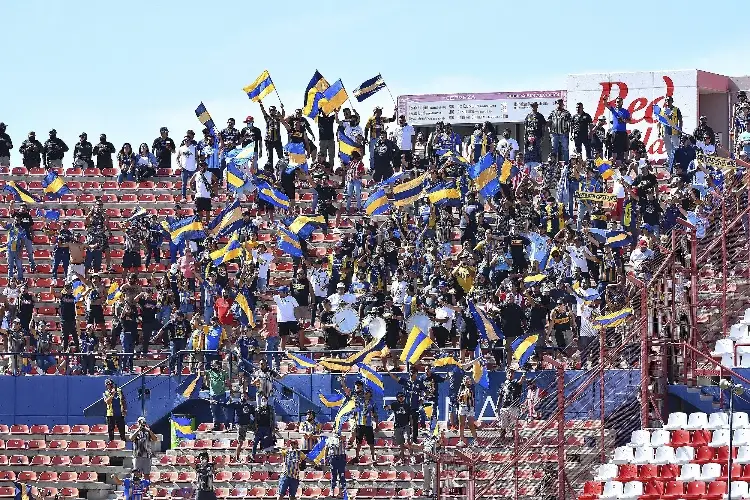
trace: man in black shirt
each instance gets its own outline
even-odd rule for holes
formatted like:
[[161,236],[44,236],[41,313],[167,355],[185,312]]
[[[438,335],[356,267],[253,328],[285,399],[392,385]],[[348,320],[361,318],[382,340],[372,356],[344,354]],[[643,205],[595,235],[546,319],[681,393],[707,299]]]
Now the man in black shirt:
[[[506,345],[506,366],[510,366],[513,360],[513,353],[511,348],[512,342],[523,335],[523,326],[524,312],[522,307],[516,302],[514,293],[508,293],[506,296],[506,303],[502,306],[500,315],[501,319],[501,327],[505,337]],[[500,366],[501,360],[496,360]]]
[[602,116],[598,118],[597,123],[590,133],[592,155],[593,159],[597,157],[604,158],[604,149],[607,137],[606,122],[606,118]]
[[418,431],[420,416],[420,412],[422,404],[421,398],[424,391],[424,386],[423,381],[418,378],[418,368],[415,366],[411,366],[408,377],[396,377],[391,371],[389,374],[393,380],[402,386],[406,398],[405,402],[409,408],[412,436],[412,443],[417,443]]
[[329,165],[334,165],[336,152],[334,130],[334,123],[336,119],[336,112],[326,116],[322,111],[318,116],[319,144],[319,155],[322,155],[323,159],[327,159]]
[[501,431],[507,439],[512,439],[519,413],[520,407],[520,400],[525,380],[525,373],[523,373],[519,379],[515,380],[515,374],[509,366],[506,370],[506,378],[500,391],[497,403],[498,413]]
[[244,122],[246,125],[241,131],[241,144],[243,148],[251,144],[254,144],[254,151],[256,155],[256,158],[262,156],[262,134],[260,129],[254,126],[254,118],[251,116],[247,116]]
[[247,437],[248,430],[253,431],[255,424],[255,405],[251,404],[247,392],[243,392],[240,401],[227,405],[235,410],[236,422],[238,429],[238,441],[235,453],[235,459],[239,461],[243,445]]
[[267,165],[274,166],[274,150],[279,158],[283,158],[283,151],[280,133],[280,125],[281,121],[284,117],[284,109],[282,104],[281,109],[281,113],[278,113],[275,106],[270,106],[267,113],[261,100],[259,104],[266,123],[266,133],[265,137],[266,149],[268,156]]
[[[715,144],[715,133],[713,129],[707,125],[707,116],[700,116],[699,121],[699,125],[693,133],[694,138],[695,136],[696,141],[705,142],[706,137],[709,137],[711,140],[711,144]],[[0,156],[2,156],[1,151]]]
[[68,146],[59,138],[57,137],[57,133],[55,129],[49,131],[49,139],[44,144],[42,152],[45,166],[55,168],[61,168],[63,165],[63,161],[64,153],[69,150]]
[[643,228],[650,233],[659,236],[659,225],[663,211],[664,210],[652,191],[648,191],[645,200],[640,200],[640,213],[642,214],[643,222]]
[[313,132],[307,119],[303,116],[301,107],[295,110],[295,114],[289,117],[287,121],[290,127],[290,130],[295,130],[294,126],[295,122],[300,122],[301,126],[301,130],[309,134],[313,140],[315,140],[315,136]]
[[525,274],[528,268],[529,264],[526,254],[526,247],[531,244],[530,240],[524,236],[518,234],[514,221],[511,221],[510,228],[510,234],[504,238],[504,242],[506,246],[510,251],[513,263],[513,272],[516,274]]
[[538,112],[538,102],[532,102],[530,106],[531,107],[531,111],[526,117],[524,121],[526,142],[528,147],[530,137],[535,137],[537,146],[540,145],[547,125],[546,120],[542,114]]
[[571,133],[574,143],[576,152],[580,154],[584,148],[585,149],[586,155],[586,159],[592,160],[590,134],[593,124],[591,116],[584,111],[582,102],[578,102],[576,106],[576,112],[572,118]]
[[240,145],[240,131],[235,128],[235,118],[229,118],[227,122],[227,127],[220,132],[220,137],[222,141],[222,152],[225,153],[232,150]]
[[107,141],[106,134],[100,134],[100,142],[94,146],[92,152],[96,157],[96,167],[100,169],[100,170],[113,168],[112,155],[117,151],[112,143]]
[[190,331],[190,326],[188,321],[184,319],[184,314],[179,311],[174,311],[170,320],[159,331],[159,335],[166,335],[170,343],[170,350],[169,367],[171,373],[175,373],[176,367],[181,372],[181,363],[177,352],[185,349],[186,341],[188,335]]
[[394,444],[399,445],[399,455],[395,458],[405,464],[407,463],[406,450],[411,448],[408,446],[409,434],[409,428],[411,411],[409,406],[406,402],[404,391],[399,391],[395,402],[391,403],[390,405],[384,404],[384,409],[389,410],[394,414]]
[[34,256],[33,241],[33,228],[34,222],[29,209],[26,203],[21,203],[18,210],[14,210],[14,206],[15,200],[11,198],[10,207],[11,216],[18,221],[18,226],[22,228],[26,233],[27,237],[24,241],[25,248],[32,273],[36,273],[36,266]]
[[394,171],[393,166],[397,156],[398,150],[395,143],[389,139],[385,133],[379,135],[373,147],[373,170],[372,174],[374,182],[379,182],[390,177]]
[[169,131],[167,127],[160,127],[160,136],[153,141],[152,148],[152,152],[157,159],[158,163],[158,168],[171,168],[171,155],[175,153],[176,147],[174,142],[168,135]]
[[637,194],[641,201],[645,201],[648,191],[655,194],[657,186],[657,178],[652,172],[648,163],[645,163],[639,167],[639,173],[634,180],[632,186],[637,189]]
[[29,132],[27,140],[24,140],[19,148],[19,152],[23,155],[23,165],[27,168],[38,168],[41,164],[41,159],[44,148],[42,144],[37,139],[34,131]]
[[6,124],[0,121],[0,167],[6,167],[10,166],[10,151],[14,148],[10,137],[6,132]]
[[94,166],[92,157],[93,151],[93,146],[87,139],[87,134],[84,132],[79,135],[79,142],[74,147],[74,166],[82,168],[93,168]]
[[159,307],[157,301],[155,292],[150,289],[145,289],[138,297],[142,327],[142,354],[148,353],[151,338],[157,330],[159,325],[156,317]]
[[18,319],[20,319],[24,331],[28,333],[30,330],[30,324],[33,316],[35,305],[35,300],[32,294],[27,289],[26,285],[22,283],[19,288],[20,292],[17,303],[17,311],[16,315]]

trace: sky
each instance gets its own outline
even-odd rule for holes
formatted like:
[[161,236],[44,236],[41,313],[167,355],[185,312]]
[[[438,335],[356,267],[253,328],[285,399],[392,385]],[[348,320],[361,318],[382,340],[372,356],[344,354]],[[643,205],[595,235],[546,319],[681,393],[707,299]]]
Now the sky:
[[[219,2],[176,1],[0,0],[0,38],[4,47],[0,77],[0,120],[6,123],[16,149],[31,129],[43,142],[53,127],[72,149],[82,131],[95,143],[103,131],[119,150],[123,142],[150,144],[164,125],[177,142],[188,128],[201,131],[193,110],[202,100],[217,124],[223,128],[230,116],[239,123],[251,114],[262,129],[261,109],[240,90],[268,68],[288,114],[301,105],[305,87],[317,68],[331,83],[340,77],[350,94],[362,81],[381,73],[393,96],[409,94],[565,89],[567,74],[678,69],[701,69],[727,75],[750,74],[745,62],[750,39],[742,1],[631,1],[617,4],[591,0],[516,2],[484,0],[461,2],[438,0],[390,0],[350,2],[328,0],[259,2],[226,0]],[[394,105],[385,90],[354,107],[366,118],[375,105],[383,105],[387,114]],[[278,96],[271,94],[264,103],[278,105]],[[658,37],[662,27],[668,38]]]

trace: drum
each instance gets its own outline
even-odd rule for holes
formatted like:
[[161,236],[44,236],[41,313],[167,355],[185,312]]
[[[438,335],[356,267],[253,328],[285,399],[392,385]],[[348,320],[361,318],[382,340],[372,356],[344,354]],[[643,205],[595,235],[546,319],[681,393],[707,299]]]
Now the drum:
[[420,330],[425,333],[428,333],[432,325],[432,323],[428,315],[423,313],[415,313],[410,315],[406,322],[406,331],[407,335],[410,334],[414,327],[415,326],[419,327]]
[[359,324],[359,316],[352,308],[345,307],[334,313],[333,321],[338,331],[345,334],[353,333],[357,328]]
[[375,339],[379,339],[384,337],[386,333],[386,323],[383,318],[378,316],[368,315],[363,321],[362,328],[363,326],[363,335],[368,335]]

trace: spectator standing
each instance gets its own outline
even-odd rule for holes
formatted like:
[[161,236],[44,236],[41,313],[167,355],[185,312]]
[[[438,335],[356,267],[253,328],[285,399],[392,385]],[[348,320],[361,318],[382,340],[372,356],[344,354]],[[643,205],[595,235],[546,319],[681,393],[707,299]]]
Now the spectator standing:
[[337,118],[338,109],[335,112],[328,115],[322,112],[317,116],[319,141],[318,154],[331,166],[335,165],[336,151],[334,128],[334,124]]
[[107,137],[106,134],[100,134],[100,142],[93,147],[92,154],[96,156],[96,167],[100,169],[100,171],[113,168],[112,154],[116,153],[116,149],[112,143],[107,141]]
[[258,397],[255,421],[256,426],[253,443],[252,456],[254,461],[259,448],[263,450],[272,446],[274,441],[276,420],[273,406],[269,404],[269,400],[266,396],[262,395]]
[[385,125],[396,120],[396,113],[395,108],[393,117],[387,118],[382,116],[382,108],[378,106],[373,109],[373,116],[370,117],[367,122],[364,131],[364,139],[368,146],[370,161],[370,170],[376,170],[375,161],[375,146],[378,139],[386,135]]
[[377,139],[371,140],[371,167],[372,169],[371,174],[374,182],[380,182],[388,178],[393,175],[394,171],[393,165],[397,158],[399,158],[396,144],[388,138],[385,133],[380,133]]
[[326,443],[327,449],[327,457],[331,470],[331,487],[330,489],[332,497],[335,493],[337,483],[339,488],[338,495],[343,496],[343,493],[346,489],[346,441],[342,435],[334,435],[329,437]]
[[75,309],[76,300],[73,291],[72,282],[67,281],[64,286],[60,294],[59,301],[59,310],[61,333],[63,344],[63,351],[67,351],[70,338],[72,335],[74,347],[79,348],[79,339],[77,329],[76,307]]
[[196,465],[196,482],[197,489],[196,496],[196,500],[216,500],[216,495],[213,484],[215,473],[215,465],[212,463],[208,452],[204,451],[198,455],[198,462]]
[[411,446],[409,445],[411,410],[406,401],[405,392],[399,391],[396,396],[396,401],[388,405],[384,404],[384,408],[390,410],[394,416],[394,442],[399,448],[399,455],[395,457],[395,462],[400,461],[404,464],[407,464],[406,450],[411,450]]
[[672,96],[666,96],[662,112],[670,123],[670,127],[665,125],[659,121],[658,124],[659,137],[663,139],[665,146],[670,173],[673,168],[675,151],[680,145],[679,140],[683,124],[683,118],[680,109],[674,105]]
[[569,158],[569,137],[571,129],[572,117],[569,111],[564,108],[564,103],[563,99],[559,99],[555,102],[556,107],[550,114],[547,121],[550,133],[552,153],[556,159],[567,162]]
[[465,376],[458,394],[459,410],[458,409],[459,421],[459,446],[466,446],[466,442],[464,438],[465,427],[468,422],[468,424],[474,441],[477,437],[475,421],[475,388],[471,377]]
[[127,415],[127,403],[121,390],[112,379],[107,379],[105,383],[105,391],[103,397],[106,408],[106,412],[108,429],[108,436],[110,442],[114,440],[114,431],[117,427],[121,441],[125,441],[126,437],[125,430],[125,418]]
[[88,168],[93,168],[94,164],[92,156],[93,154],[93,146],[87,139],[87,134],[84,132],[79,135],[79,142],[74,147],[74,159],[73,163],[74,167],[78,167],[83,169]]
[[417,443],[421,405],[421,397],[423,390],[423,383],[418,377],[418,368],[415,366],[411,366],[408,377],[396,377],[391,371],[388,375],[401,386],[406,397],[406,401],[409,407],[411,428],[411,443]]
[[34,255],[33,241],[34,221],[29,208],[25,202],[22,202],[17,210],[14,209],[15,205],[15,200],[11,198],[10,207],[11,216],[19,218],[19,226],[25,231],[26,237],[24,244],[24,249],[25,249],[32,273],[36,273],[36,267]]
[[270,106],[267,112],[261,100],[259,104],[266,123],[266,133],[265,137],[266,151],[268,156],[266,166],[274,167],[274,151],[280,160],[283,156],[283,150],[281,138],[281,121],[284,117],[284,108],[282,104],[281,109],[281,113],[277,111],[275,106]]
[[576,113],[572,116],[571,129],[571,135],[573,140],[576,153],[580,154],[585,150],[587,160],[593,160],[591,140],[591,133],[593,126],[593,121],[591,116],[585,111],[582,102],[576,103]]
[[525,373],[523,373],[519,379],[515,379],[515,373],[509,365],[506,369],[505,380],[501,388],[497,404],[499,416],[501,437],[503,437],[507,440],[513,440],[517,421],[519,416],[521,395],[523,391],[523,384],[525,381]]
[[415,448],[421,448],[423,452],[422,473],[423,471],[423,495],[429,498],[433,498],[433,487],[436,481],[440,481],[437,475],[437,461],[440,453],[445,444],[445,434],[444,430],[432,432],[428,429],[421,445],[415,445]]
[[58,168],[62,168],[64,155],[69,149],[67,145],[61,139],[57,137],[57,131],[53,128],[49,133],[49,139],[44,144],[43,151],[42,149],[44,163],[45,167]]
[[515,161],[517,153],[519,150],[519,146],[517,142],[511,135],[511,130],[507,128],[502,132],[502,137],[497,143],[496,150],[502,154],[504,158],[508,159],[511,161]]
[[0,122],[0,167],[10,167],[10,152],[13,148],[11,137],[5,132],[7,127],[5,123]]
[[114,483],[118,485],[123,485],[124,489],[123,494],[124,500],[143,500],[144,494],[148,495],[148,489],[151,483],[149,480],[144,478],[141,471],[136,468],[131,471],[131,478],[120,479],[117,475],[112,474],[111,477]]
[[171,373],[178,373],[181,369],[181,358],[178,353],[185,349],[187,340],[190,330],[190,324],[185,318],[183,312],[174,309],[170,320],[159,330],[159,335],[165,335],[165,341],[168,340],[170,349],[169,369]]
[[711,144],[716,144],[716,138],[714,130],[707,124],[707,117],[703,115],[699,119],[699,124],[692,134],[694,138],[698,141],[699,147],[709,139]]
[[152,443],[158,440],[157,436],[153,432],[147,424],[145,417],[140,416],[137,421],[137,429],[129,436],[129,440],[133,443],[133,468],[139,470],[145,475],[149,475],[151,471]]
[[288,494],[290,500],[295,500],[297,497],[297,493],[299,486],[300,465],[307,459],[306,455],[298,449],[298,441],[294,439],[290,441],[290,448],[281,450],[281,454],[283,461],[283,470],[279,481],[278,500],[282,499]]
[[[282,352],[286,349],[287,338],[291,335],[296,335],[300,329],[295,315],[295,311],[299,304],[294,298],[289,295],[289,288],[285,286],[279,289],[279,293],[273,297],[277,310],[277,320],[279,336],[281,337],[280,348]],[[305,346],[299,346],[301,350]]]
[[250,145],[253,145],[254,156],[252,160],[252,165],[254,169],[257,168],[257,162],[259,157],[263,155],[262,140],[262,133],[260,129],[254,125],[254,117],[248,115],[244,121],[245,125],[241,131],[241,146],[244,148]]
[[176,149],[176,146],[173,140],[168,136],[169,132],[168,127],[160,127],[160,135],[154,140],[151,148],[158,161],[158,168],[171,169],[171,155],[175,153]]
[[[614,156],[617,160],[625,161],[629,148],[629,143],[627,129],[627,124],[631,122],[631,116],[629,111],[623,107],[623,98],[617,97],[614,107],[608,105],[607,107],[612,114],[613,119],[612,126],[612,149],[609,156]],[[603,100],[607,98],[603,97]]]
[[222,423],[226,421],[224,407],[227,401],[226,391],[228,386],[229,378],[227,372],[223,370],[219,360],[214,360],[206,372],[207,380],[209,388],[209,394],[211,411],[213,423],[213,431],[219,431]]
[[[547,123],[543,115],[538,112],[538,102],[533,102],[530,104],[531,110],[525,118],[524,122],[526,143],[525,145],[525,149],[535,148],[540,148],[541,143]],[[529,140],[534,137],[534,141]]]
[[23,164],[27,169],[34,168],[38,168],[41,164],[42,154],[44,150],[43,146],[36,138],[35,131],[30,131],[27,139],[23,141],[18,151],[22,154],[23,160]]
[[24,271],[22,261],[22,253],[25,243],[28,238],[25,231],[21,226],[21,221],[20,216],[14,216],[12,223],[6,224],[4,228],[7,232],[6,253],[8,268],[8,278],[12,278],[14,271],[19,282],[24,279]]
[[345,167],[345,172],[344,179],[346,187],[345,195],[346,199],[346,213],[351,214],[351,204],[353,198],[356,204],[355,213],[360,213],[362,205],[362,198],[361,194],[362,186],[362,179],[365,174],[365,168],[359,151],[353,151],[351,155],[351,161]]
[[135,173],[137,158],[136,154],[134,152],[130,143],[124,143],[117,156],[119,170],[120,170],[118,177],[118,184],[120,184],[124,181],[135,181]]
[[[186,201],[186,189],[197,170],[199,161],[198,154],[199,150],[197,146],[189,143],[189,141],[183,140],[177,152],[177,163],[181,170],[182,192],[182,202]],[[215,164],[214,169],[221,168]],[[204,152],[206,145],[204,141]],[[207,166],[208,168],[208,163],[205,159]]]
[[591,149],[593,158],[604,158],[604,151],[607,135],[606,122],[606,118],[603,116],[598,118],[597,122],[593,129],[591,130],[589,135],[591,143]]
[[400,115],[398,119],[398,124],[394,132],[395,142],[397,147],[400,152],[400,156],[406,156],[407,161],[411,163],[414,151],[414,141],[415,131],[413,126],[407,123],[405,115]]

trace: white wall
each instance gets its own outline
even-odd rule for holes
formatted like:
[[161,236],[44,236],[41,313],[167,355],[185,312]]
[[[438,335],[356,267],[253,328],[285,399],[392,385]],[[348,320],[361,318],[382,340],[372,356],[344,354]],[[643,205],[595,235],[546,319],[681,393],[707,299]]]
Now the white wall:
[[652,111],[654,102],[662,107],[665,95],[672,95],[675,105],[681,109],[684,123],[683,128],[687,133],[692,133],[698,122],[698,103],[697,70],[671,71],[569,75],[567,81],[567,107],[573,113],[577,102],[583,102],[584,110],[590,114],[594,120],[603,115],[610,121],[612,116],[602,103],[602,98],[613,105],[616,97],[623,97],[624,107],[630,111],[634,124],[628,126],[628,131],[637,128],[642,132],[642,138],[646,144],[650,158],[664,158],[666,154],[662,140],[658,138],[658,132]]

